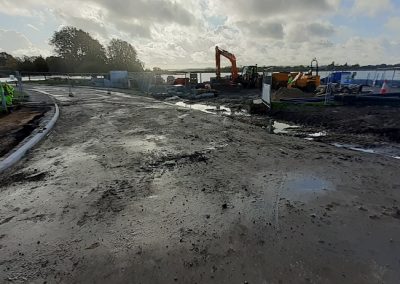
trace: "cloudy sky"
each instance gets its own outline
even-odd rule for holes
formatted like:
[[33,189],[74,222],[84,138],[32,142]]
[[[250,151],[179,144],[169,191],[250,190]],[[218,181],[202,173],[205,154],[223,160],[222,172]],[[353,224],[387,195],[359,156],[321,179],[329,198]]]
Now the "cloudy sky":
[[120,38],[129,42],[138,50],[139,56],[148,68],[156,66],[170,69],[214,66],[214,49],[216,45],[235,53],[239,65],[253,64],[266,65],[308,65],[312,57],[317,57],[322,65],[333,62],[355,64],[400,63],[400,0],[67,0],[0,0],[0,50],[8,52],[16,56],[27,55],[40,55],[47,56],[52,54],[52,48],[48,43],[53,32],[66,25],[71,25],[83,29],[105,44],[113,37]]

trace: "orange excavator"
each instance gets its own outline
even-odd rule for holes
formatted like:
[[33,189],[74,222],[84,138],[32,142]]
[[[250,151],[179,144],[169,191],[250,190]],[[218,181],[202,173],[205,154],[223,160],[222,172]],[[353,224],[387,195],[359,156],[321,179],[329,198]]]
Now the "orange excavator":
[[215,47],[216,65],[216,73],[217,79],[221,79],[221,68],[220,64],[221,58],[220,60],[221,55],[225,57],[229,60],[230,60],[232,66],[231,67],[231,71],[232,81],[235,82],[236,82],[239,76],[238,71],[236,64],[236,59],[235,55],[225,50],[221,49],[217,46]]
[[[216,65],[216,79],[221,83],[227,85],[232,86],[241,86],[245,88],[250,88],[259,87],[261,81],[261,77],[258,73],[257,65],[253,66],[244,66],[241,75],[239,75],[239,71],[237,67],[235,55],[225,50],[221,49],[217,46],[215,47]],[[229,82],[224,81],[221,77],[221,55],[227,58],[231,63],[231,78]]]

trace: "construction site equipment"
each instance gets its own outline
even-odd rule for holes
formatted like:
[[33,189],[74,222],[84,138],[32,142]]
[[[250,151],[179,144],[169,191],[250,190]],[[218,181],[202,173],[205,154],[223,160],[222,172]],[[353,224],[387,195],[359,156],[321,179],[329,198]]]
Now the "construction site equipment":
[[189,85],[190,81],[189,78],[176,78],[174,81],[174,85],[185,85],[183,86]]
[[242,72],[238,79],[238,82],[242,84],[244,88],[257,88],[261,87],[262,80],[262,76],[258,73],[258,67],[259,66],[256,65],[252,66],[244,66],[242,70]]
[[380,93],[382,95],[384,95],[388,93],[388,85],[386,80],[385,80],[381,88]]
[[235,83],[239,76],[238,74],[238,70],[236,64],[236,59],[235,55],[225,50],[221,49],[217,46],[215,47],[216,67],[216,72],[217,80],[222,78],[221,77],[221,55],[227,58],[231,63],[231,80]]
[[237,67],[235,55],[225,50],[221,49],[216,45],[215,51],[216,51],[215,55],[216,59],[216,78],[219,82],[223,81],[221,77],[221,55],[227,58],[231,63],[231,77],[229,82],[226,83],[229,85],[235,85],[239,84],[244,87],[247,88],[261,87],[262,76],[259,75],[257,65],[249,66],[244,66],[240,75]]
[[190,73],[189,77],[190,79],[190,83],[191,85],[195,85],[198,84],[198,74],[196,73]]
[[329,90],[333,94],[343,93],[344,94],[356,94],[363,93],[363,87],[368,86],[364,84],[354,84],[354,79],[357,74],[356,72],[352,72],[346,71],[347,72],[338,71],[330,73],[327,77],[320,80],[322,84],[317,87],[317,94],[325,94]]
[[272,84],[273,78],[272,80],[273,69],[271,68],[267,68],[269,69],[264,69],[262,79],[262,92],[261,99],[264,104],[268,107],[271,108],[272,104],[271,96],[272,92]]
[[[321,81],[319,74],[318,75],[319,69],[318,62],[315,57],[311,62],[310,69],[307,73],[299,72],[277,72],[272,74],[273,82],[273,89],[278,89],[281,87],[292,87],[300,89],[307,92],[314,92],[319,85],[320,85]],[[314,76],[313,74],[314,69],[316,74]],[[312,65],[315,63],[315,66]]]

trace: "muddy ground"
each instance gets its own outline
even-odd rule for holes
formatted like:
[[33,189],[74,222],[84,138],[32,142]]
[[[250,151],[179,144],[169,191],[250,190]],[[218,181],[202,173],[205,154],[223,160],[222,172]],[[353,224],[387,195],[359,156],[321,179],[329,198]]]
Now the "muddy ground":
[[19,107],[9,114],[5,115],[6,114],[0,115],[0,157],[4,156],[24,139],[31,134],[31,133],[38,125],[40,120],[43,116],[46,111],[45,109],[32,108],[28,107]]
[[270,114],[273,118],[294,122],[292,123],[300,124],[333,130],[335,132],[341,134],[367,134],[375,136],[379,140],[400,143],[400,107],[384,106],[332,106],[328,107],[318,106],[307,106],[285,105],[279,106],[275,111],[273,108]]
[[262,127],[242,122],[232,117],[201,112],[148,98],[114,92],[109,96],[105,90],[74,89],[75,97],[68,97],[68,88],[42,86],[35,89],[53,94],[60,104],[61,116],[52,134],[15,167],[0,176],[0,282],[23,283],[397,283],[400,278],[400,203],[400,161],[388,157],[364,154],[298,138],[270,134]]
[[6,114],[0,114],[0,158],[8,153],[32,133],[40,124],[46,113],[51,110],[51,106],[49,103],[49,98],[40,94],[33,94],[30,99],[24,102],[21,102],[13,108],[11,112]]
[[[338,104],[333,104],[329,106],[325,106],[321,103],[295,104],[276,101],[271,110],[266,110],[250,116],[235,116],[238,120],[267,128],[271,120],[286,122],[290,124],[300,126],[296,133],[291,133],[296,136],[306,138],[308,133],[329,132],[329,135],[313,138],[319,142],[355,144],[366,147],[379,147],[379,145],[400,144],[400,112],[398,106],[383,105],[371,106],[342,106]],[[256,90],[245,90],[239,93],[220,93],[216,98],[207,98],[189,102],[190,103],[217,105],[221,105],[236,111],[249,111],[249,106],[253,100],[260,98],[260,91]],[[305,94],[304,97],[310,97],[312,94]],[[280,95],[285,94],[281,90]],[[290,92],[289,97],[294,92]]]

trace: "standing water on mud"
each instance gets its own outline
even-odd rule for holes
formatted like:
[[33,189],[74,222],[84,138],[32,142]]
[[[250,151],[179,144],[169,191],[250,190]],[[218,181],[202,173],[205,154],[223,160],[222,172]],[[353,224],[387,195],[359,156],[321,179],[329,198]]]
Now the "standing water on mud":
[[281,196],[286,198],[304,201],[311,199],[325,193],[326,191],[334,189],[332,185],[327,181],[319,177],[313,175],[305,174],[293,173],[289,173],[287,178],[283,185],[283,190]]
[[286,134],[290,132],[290,130],[296,129],[301,127],[297,125],[291,125],[286,123],[280,122],[278,122],[274,121],[273,126],[273,133],[276,134]]
[[215,114],[217,113],[229,115],[241,115],[248,116],[250,115],[243,111],[235,111],[230,108],[223,106],[215,106],[203,104],[189,104],[182,102],[176,102],[175,105],[187,108],[198,110],[206,113]]

